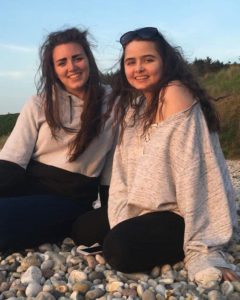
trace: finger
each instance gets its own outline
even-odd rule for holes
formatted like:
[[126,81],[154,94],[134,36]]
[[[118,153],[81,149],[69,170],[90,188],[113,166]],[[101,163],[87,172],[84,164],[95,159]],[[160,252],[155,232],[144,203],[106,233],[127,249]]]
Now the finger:
[[224,269],[224,271],[222,268],[221,272],[222,271],[223,280],[234,281],[239,281],[240,279],[240,277],[234,272],[233,271]]
[[88,256],[85,256],[85,260],[87,261],[89,267],[94,269],[96,267],[97,263],[94,257],[90,255],[86,255]]

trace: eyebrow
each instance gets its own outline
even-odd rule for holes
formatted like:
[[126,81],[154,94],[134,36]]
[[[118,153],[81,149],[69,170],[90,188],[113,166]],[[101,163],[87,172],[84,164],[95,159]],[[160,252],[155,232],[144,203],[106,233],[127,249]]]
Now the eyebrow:
[[[80,56],[84,56],[84,54],[83,53],[79,53],[77,54],[76,54],[71,57],[72,59],[76,58]],[[67,60],[67,58],[65,57],[62,58],[58,59],[57,58],[56,62],[61,62]]]
[[[155,58],[156,56],[152,54],[147,54],[142,56],[139,58],[143,58],[143,59],[148,57]],[[136,59],[135,57],[126,57],[128,58],[124,59],[124,61]]]

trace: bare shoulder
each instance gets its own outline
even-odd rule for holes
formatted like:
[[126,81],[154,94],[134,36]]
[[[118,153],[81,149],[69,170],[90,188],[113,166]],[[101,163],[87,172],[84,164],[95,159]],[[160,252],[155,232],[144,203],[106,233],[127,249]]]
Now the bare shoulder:
[[193,104],[194,100],[193,96],[187,87],[186,87],[179,81],[173,81],[165,88],[164,95],[164,100],[162,104],[162,115],[163,119],[165,119],[172,115],[184,110],[188,108]]

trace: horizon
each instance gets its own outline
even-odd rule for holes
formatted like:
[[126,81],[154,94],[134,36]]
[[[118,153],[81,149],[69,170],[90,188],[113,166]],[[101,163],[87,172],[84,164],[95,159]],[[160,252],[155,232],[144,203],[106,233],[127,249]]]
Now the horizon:
[[0,104],[0,114],[18,113],[27,99],[36,92],[34,80],[38,65],[38,49],[48,33],[65,28],[74,26],[84,29],[88,29],[92,37],[91,40],[95,46],[93,50],[99,69],[104,73],[111,71],[116,64],[120,56],[121,48],[118,40],[124,32],[141,27],[150,26],[157,27],[171,44],[182,48],[185,58],[191,62],[195,59],[205,59],[209,57],[214,61],[218,60],[223,63],[232,62],[239,63],[240,55],[240,48],[238,28],[240,27],[240,21],[238,15],[240,4],[233,0],[226,1],[222,0],[213,0],[209,2],[204,0],[200,3],[193,0],[184,0],[180,3],[176,0],[171,0],[167,2],[156,0],[151,0],[145,5],[136,0],[128,1],[124,0],[118,3],[106,0],[101,4],[96,0],[73,0],[69,3],[55,0],[48,2],[44,0],[36,4],[28,0],[15,1],[11,0],[2,3],[0,14],[0,23],[2,29],[0,37],[0,87],[1,91]]

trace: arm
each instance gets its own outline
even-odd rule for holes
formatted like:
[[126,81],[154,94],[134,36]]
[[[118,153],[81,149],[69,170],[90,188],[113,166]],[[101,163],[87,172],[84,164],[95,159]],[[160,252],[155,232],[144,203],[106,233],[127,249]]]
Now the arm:
[[107,155],[105,162],[105,163],[102,173],[101,171],[100,182],[99,193],[100,197],[101,205],[107,205],[109,193],[109,187],[111,179],[112,172],[112,168],[114,153],[115,151],[118,138],[119,131],[117,127],[115,134],[112,147],[111,149]]
[[174,81],[169,84],[164,90],[164,91],[160,93],[160,97],[161,101],[160,102],[159,113],[157,117],[158,118],[160,122],[165,120],[171,116],[177,113],[186,109],[192,105],[194,101],[193,97],[189,90],[178,81]]
[[20,193],[24,190],[26,185],[25,178],[25,170],[29,162],[33,152],[35,145],[38,133],[38,122],[37,124],[38,109],[36,105],[35,100],[31,99],[30,101],[25,104],[22,111],[19,116],[15,126],[12,132],[0,153],[0,195],[16,195]]
[[120,222],[127,218],[126,212],[128,188],[127,183],[127,170],[126,163],[127,165],[126,158],[124,161],[123,159],[120,145],[117,145],[114,155],[112,174],[111,183],[109,193],[108,212],[109,222],[111,228]]
[[100,185],[99,188],[99,194],[101,205],[102,206],[107,206],[109,194],[109,185]]
[[179,129],[178,134],[182,134],[181,139],[182,147],[183,151],[178,161],[181,169],[176,177],[176,191],[177,201],[181,214],[184,218],[185,222],[184,250],[185,252],[185,263],[191,280],[201,281],[199,271],[203,276],[207,276],[204,272],[215,267],[226,268],[230,268],[224,258],[222,251],[223,246],[231,239],[234,225],[236,221],[236,213],[234,199],[234,193],[230,178],[225,161],[222,154],[217,135],[214,133],[210,134],[199,104],[190,115],[183,128]]
[[181,174],[182,178],[178,183],[178,203],[185,222],[184,248],[185,254],[185,263],[188,270],[190,279],[193,280],[196,274],[204,269],[215,267],[229,267],[225,260],[221,250],[230,240],[233,232],[233,217],[234,212],[232,206],[228,203],[233,196],[230,187],[221,173],[221,169],[216,166],[214,161],[208,162],[208,158],[199,161],[189,162],[192,166],[188,168]]
[[19,165],[25,170],[31,158],[36,142],[38,136],[39,124],[38,120],[39,116],[40,104],[38,103],[36,98],[31,98],[24,106],[18,118],[15,126],[4,146],[0,153],[0,159],[8,161],[15,163]]

